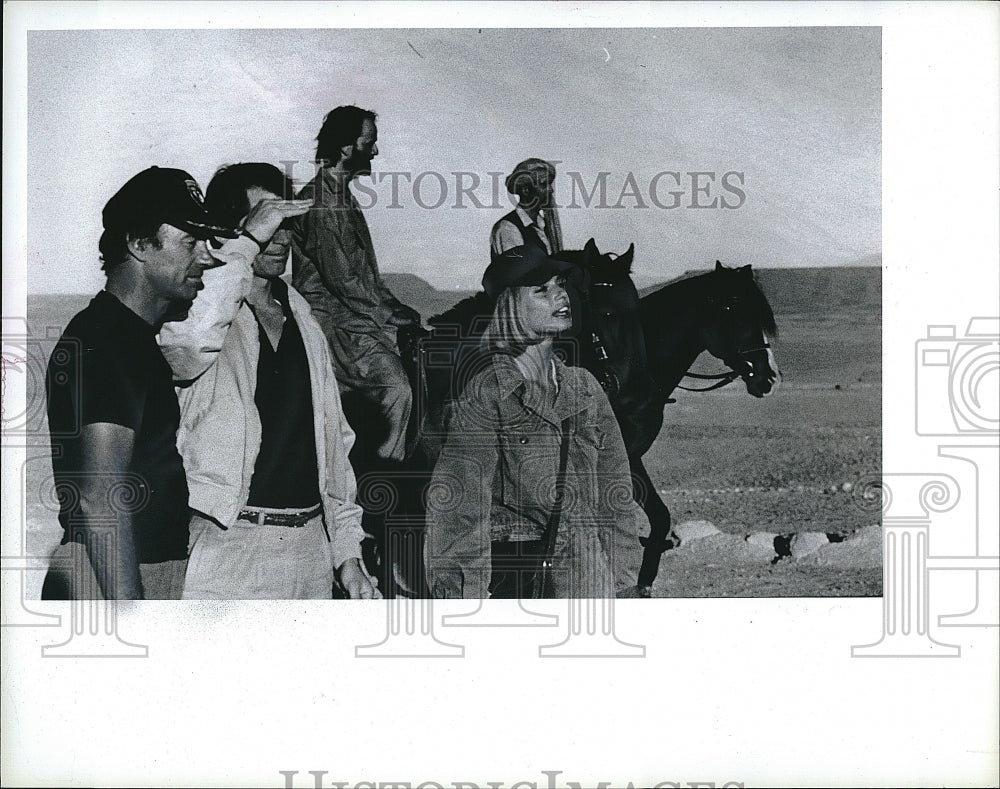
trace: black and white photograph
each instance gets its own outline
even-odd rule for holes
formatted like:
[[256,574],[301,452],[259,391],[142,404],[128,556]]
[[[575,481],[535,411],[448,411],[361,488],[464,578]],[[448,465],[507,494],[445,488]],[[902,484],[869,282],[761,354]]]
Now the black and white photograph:
[[[204,190],[203,247],[215,225],[244,231],[231,244],[265,256],[250,265],[190,254],[181,291],[160,298],[147,351],[168,361],[181,405],[172,470],[136,494],[136,554],[143,565],[188,560],[185,599],[282,599],[314,596],[298,555],[270,564],[286,581],[268,579],[269,552],[308,535],[318,586],[331,590],[326,541],[360,559],[361,513],[331,515],[361,499],[373,545],[367,564],[385,592],[476,596],[491,540],[527,563],[529,552],[566,555],[553,569],[594,561],[568,535],[587,522],[629,531],[614,579],[621,592],[660,597],[878,596],[881,592],[881,530],[871,488],[881,472],[881,37],[879,27],[788,28],[288,31],[48,31],[29,34],[29,161],[33,172],[78,150],[114,150],[113,161],[94,155],[29,186],[29,329],[55,339],[107,280],[110,294],[135,288],[131,270],[118,284],[112,256],[139,262],[133,252],[108,250],[145,217],[141,203],[186,199],[185,183]],[[67,459],[81,454],[73,420],[129,422],[124,413],[86,414],[88,400],[112,408],[118,369],[87,374],[66,342],[96,343],[88,323],[113,321],[96,303],[65,340],[51,366],[48,415],[60,421],[55,444]],[[506,289],[545,285],[554,276],[573,294],[543,303],[555,327],[524,327],[536,341],[521,346],[502,335],[481,353],[482,336]],[[43,552],[79,513],[67,506],[55,514],[36,475],[50,472],[40,460],[30,474],[28,549]],[[264,363],[283,380],[280,339],[292,306],[303,310],[301,376],[262,391]],[[462,578],[422,579],[421,532],[395,525],[422,521],[427,492],[404,490],[414,479],[431,489],[428,552]],[[564,416],[572,416],[561,524],[547,530]],[[309,200],[306,214],[291,205],[273,209],[289,231],[249,219],[249,197]],[[349,452],[360,492],[344,481],[344,446],[322,448],[312,433],[343,434],[343,420],[356,436]],[[294,520],[314,513],[275,545],[257,544],[261,516]],[[159,434],[137,436],[130,471],[148,467]],[[164,372],[141,355],[121,367],[144,383]],[[507,372],[528,384],[502,396],[479,390]],[[450,424],[470,410],[501,410],[479,430]],[[88,470],[68,461],[55,469],[56,488]],[[629,480],[641,512],[609,500]],[[70,416],[59,403],[75,386],[84,405]],[[175,544],[148,545],[144,534],[176,530]],[[186,319],[168,314],[171,302],[193,299]],[[333,371],[343,408],[321,388]],[[491,355],[518,366],[479,372]],[[74,194],[72,217],[53,194]],[[81,89],[81,79],[105,86],[98,95]],[[58,62],[87,63],[68,77]],[[194,520],[189,531],[184,473]],[[581,397],[609,402],[581,409]]]
[[264,786],[987,786],[997,780],[1000,414],[996,9],[987,4],[613,3],[19,3],[5,6],[3,544],[5,785]]

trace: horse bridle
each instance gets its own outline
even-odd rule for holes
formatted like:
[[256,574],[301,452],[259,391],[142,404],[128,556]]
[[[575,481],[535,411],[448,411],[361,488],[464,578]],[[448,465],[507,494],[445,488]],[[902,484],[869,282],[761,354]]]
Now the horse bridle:
[[620,392],[621,388],[620,378],[611,370],[609,364],[610,360],[602,340],[596,331],[591,331],[591,343],[596,358],[601,364],[601,374],[599,382],[603,389],[607,395],[609,400],[616,398]]
[[[591,346],[595,356],[601,367],[601,375],[599,381],[609,400],[614,400],[621,392],[621,383],[619,377],[610,367],[610,358],[602,338],[596,330],[591,330]],[[599,282],[597,283],[590,283],[590,287],[613,287],[612,283]],[[589,292],[584,296],[589,303]],[[594,308],[591,303],[590,308]]]
[[[729,372],[720,374],[702,374],[686,372],[683,377],[704,380],[717,380],[715,384],[704,388],[688,387],[678,384],[676,388],[694,392],[706,392],[721,388],[742,377],[743,373],[737,372],[729,362],[723,362],[730,366]],[[764,351],[771,348],[770,343],[765,342],[761,345],[753,348],[737,350],[737,356],[744,357],[756,352]],[[741,360],[749,367],[749,371],[746,375],[751,378],[755,376],[753,363],[746,359]]]
[[[736,365],[726,360],[721,360],[731,369],[727,372],[720,374],[702,374],[686,372],[683,377],[704,380],[713,380],[717,382],[710,386],[701,388],[684,386],[678,383],[676,388],[694,392],[704,392],[716,390],[725,386],[744,376],[744,374],[736,370]],[[771,349],[771,344],[765,341],[760,346],[744,349],[736,348],[736,354],[749,369],[745,374],[747,378],[753,378],[755,374],[753,363],[746,359],[750,354]],[[732,309],[732,305],[725,305],[721,311],[729,313]]]

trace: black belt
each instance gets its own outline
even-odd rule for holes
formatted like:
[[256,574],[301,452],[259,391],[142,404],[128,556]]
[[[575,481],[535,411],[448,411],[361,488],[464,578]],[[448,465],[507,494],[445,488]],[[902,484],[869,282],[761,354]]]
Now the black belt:
[[303,526],[322,512],[322,505],[317,505],[311,509],[298,512],[286,513],[270,513],[259,509],[249,508],[240,511],[237,520],[249,521],[261,525],[270,525],[297,528]]

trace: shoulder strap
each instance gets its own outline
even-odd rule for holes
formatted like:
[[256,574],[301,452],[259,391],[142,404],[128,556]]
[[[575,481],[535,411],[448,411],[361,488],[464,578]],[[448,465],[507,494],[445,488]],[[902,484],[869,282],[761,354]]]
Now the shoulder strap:
[[552,510],[548,518],[542,540],[542,546],[541,565],[532,584],[532,597],[536,599],[549,596],[551,592],[551,567],[564,496],[565,480],[568,454],[571,417],[567,417],[561,421],[561,438],[559,464],[555,485],[555,497]]

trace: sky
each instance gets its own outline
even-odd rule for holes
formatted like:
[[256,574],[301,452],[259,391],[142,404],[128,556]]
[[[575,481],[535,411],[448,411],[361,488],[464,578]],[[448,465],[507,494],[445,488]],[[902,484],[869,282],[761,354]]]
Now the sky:
[[28,293],[93,292],[103,285],[97,253],[101,208],[130,176],[153,164],[187,169],[204,188],[219,165],[239,161],[285,162],[298,185],[312,177],[316,134],[326,111],[350,102],[379,112],[379,155],[361,193],[382,271],[415,273],[440,288],[476,288],[487,263],[490,226],[512,207],[501,178],[528,155],[559,161],[556,187],[567,248],[579,248],[592,236],[602,250],[621,252],[634,242],[637,282],[661,281],[714,263],[778,267],[879,264],[881,252],[881,36],[876,27],[803,28],[111,30],[33,30],[28,37]]

